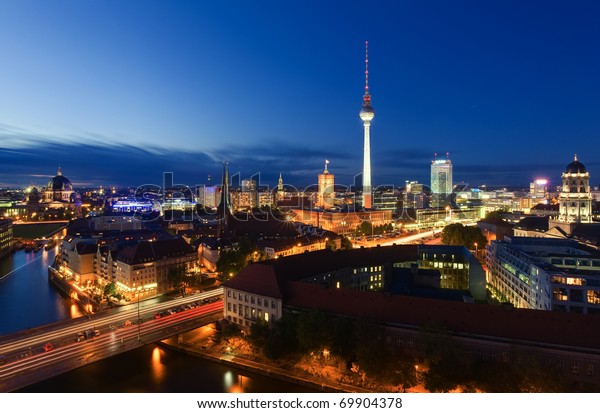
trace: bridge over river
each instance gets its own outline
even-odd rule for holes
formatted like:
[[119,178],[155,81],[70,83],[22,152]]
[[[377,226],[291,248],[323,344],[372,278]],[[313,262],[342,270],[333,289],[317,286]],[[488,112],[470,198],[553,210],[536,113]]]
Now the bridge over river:
[[[154,342],[162,340],[196,328],[222,318],[223,311],[222,288],[212,291],[156,303],[136,303],[112,310],[108,310],[88,316],[70,319],[21,331],[0,337],[0,392],[10,392],[93,362]],[[88,329],[98,330],[99,335],[78,341],[78,333]],[[171,315],[167,310],[173,310]]]

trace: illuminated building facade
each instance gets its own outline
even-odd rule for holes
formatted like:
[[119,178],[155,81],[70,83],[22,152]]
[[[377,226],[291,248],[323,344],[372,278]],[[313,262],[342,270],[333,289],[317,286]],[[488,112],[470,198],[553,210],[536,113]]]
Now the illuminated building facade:
[[486,275],[481,265],[476,257],[464,246],[423,245],[419,247],[419,268],[439,270],[440,274],[440,288],[453,289],[469,291],[477,299],[484,301],[486,298]]
[[519,308],[523,308],[592,314],[600,314],[600,253],[596,250],[579,243],[575,240],[546,238],[514,237],[499,241],[493,241],[487,248],[487,272],[488,284],[493,292],[501,301],[510,303]]
[[164,293],[171,287],[168,278],[168,271],[172,268],[182,268],[186,270],[195,266],[198,260],[197,251],[182,238],[176,237],[167,239],[132,241],[134,242],[122,242],[112,245],[102,245],[98,247],[95,260],[96,264],[95,268],[96,274],[104,282],[114,282],[119,290],[127,296],[140,293],[146,296],[151,296]]
[[349,234],[354,233],[357,227],[361,225],[364,221],[370,222],[373,226],[387,225],[393,222],[391,210],[349,211],[325,211],[305,209],[291,209],[292,219],[296,222],[300,222],[341,234]]
[[548,183],[547,179],[536,179],[535,181],[530,183],[530,195],[532,198],[541,199],[545,199],[547,195],[547,189]]
[[453,188],[452,173],[452,162],[448,159],[434,159],[431,163],[431,206],[435,208],[443,207],[451,204],[451,197]]
[[213,185],[201,185],[196,188],[196,197],[197,203],[209,209],[216,209],[219,203],[221,195],[221,188],[217,186]]
[[0,219],[0,258],[6,255],[12,251],[14,243],[13,240],[13,234],[12,221],[8,219]]
[[329,161],[326,159],[325,164],[324,172],[318,175],[318,186],[317,201],[315,207],[323,209],[329,209],[333,208],[335,200],[334,181],[335,176],[328,171],[328,167]]
[[559,206],[559,217],[550,221],[550,227],[558,227],[563,230],[566,234],[571,234],[578,223],[592,223],[592,196],[589,183],[590,176],[584,165],[578,161],[576,154],[573,162],[568,165],[562,175],[562,182],[561,191],[558,198]]

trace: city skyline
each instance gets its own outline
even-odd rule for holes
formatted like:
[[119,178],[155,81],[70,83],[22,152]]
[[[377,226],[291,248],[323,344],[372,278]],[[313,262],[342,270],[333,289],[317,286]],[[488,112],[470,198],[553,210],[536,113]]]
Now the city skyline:
[[92,6],[69,1],[45,2],[30,1],[0,5],[0,35],[13,41],[0,45],[5,64],[0,70],[1,103],[0,138],[1,186],[44,185],[60,165],[76,186],[111,185],[133,186],[160,181],[162,172],[173,171],[179,184],[204,184],[208,175],[219,182],[221,161],[226,158],[243,179],[260,171],[263,182],[274,187],[281,172],[284,183],[301,186],[315,183],[324,159],[331,159],[331,169],[340,184],[352,185],[354,176],[362,172],[363,129],[358,115],[364,86],[364,41],[370,41],[370,87],[379,113],[371,128],[372,185],[402,185],[408,179],[427,184],[432,154],[450,152],[456,183],[524,186],[540,176],[559,186],[561,172],[576,152],[590,172],[592,186],[597,183],[599,150],[587,144],[600,134],[597,72],[600,64],[593,42],[600,30],[594,20],[598,5],[585,3],[572,5],[548,4],[542,9],[517,3],[485,4],[462,2],[459,6],[435,2],[425,5],[385,2],[366,10],[358,3],[317,4],[287,5],[271,2],[232,5],[150,2],[142,10],[133,3],[108,2]]

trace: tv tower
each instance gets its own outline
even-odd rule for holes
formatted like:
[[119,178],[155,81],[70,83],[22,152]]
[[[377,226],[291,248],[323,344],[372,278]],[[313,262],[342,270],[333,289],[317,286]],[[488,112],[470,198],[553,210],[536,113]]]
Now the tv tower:
[[371,170],[370,153],[370,123],[374,116],[374,110],[371,105],[371,98],[369,93],[368,80],[368,42],[365,42],[366,52],[366,56],[365,63],[366,67],[365,76],[365,93],[363,97],[363,104],[360,113],[360,117],[363,122],[364,128],[364,152],[363,175],[363,189],[362,206],[367,209],[372,208]]

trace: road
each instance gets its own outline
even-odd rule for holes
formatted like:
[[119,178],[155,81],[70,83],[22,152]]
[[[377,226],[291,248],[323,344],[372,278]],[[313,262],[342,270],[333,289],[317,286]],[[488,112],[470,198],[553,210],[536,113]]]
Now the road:
[[435,229],[421,232],[416,234],[406,235],[394,237],[385,237],[375,238],[372,240],[364,240],[360,241],[356,240],[353,240],[353,246],[356,248],[365,247],[386,246],[406,244],[411,244],[418,243],[422,240],[426,238],[433,238],[437,235],[441,234],[442,229]]
[[[135,323],[138,318],[138,304],[132,304],[117,311],[107,311],[96,314],[90,318],[84,317],[63,321],[1,337],[0,342],[0,385],[0,392],[9,392],[92,362],[153,342],[168,338],[181,332],[190,330],[221,318],[223,309],[222,288],[169,301],[150,304],[141,303],[139,311],[140,324]],[[97,329],[101,333],[97,336],[77,342],[77,333],[87,329]],[[155,318],[155,314],[169,310],[179,308],[179,312]],[[195,308],[181,309],[195,302]]]

